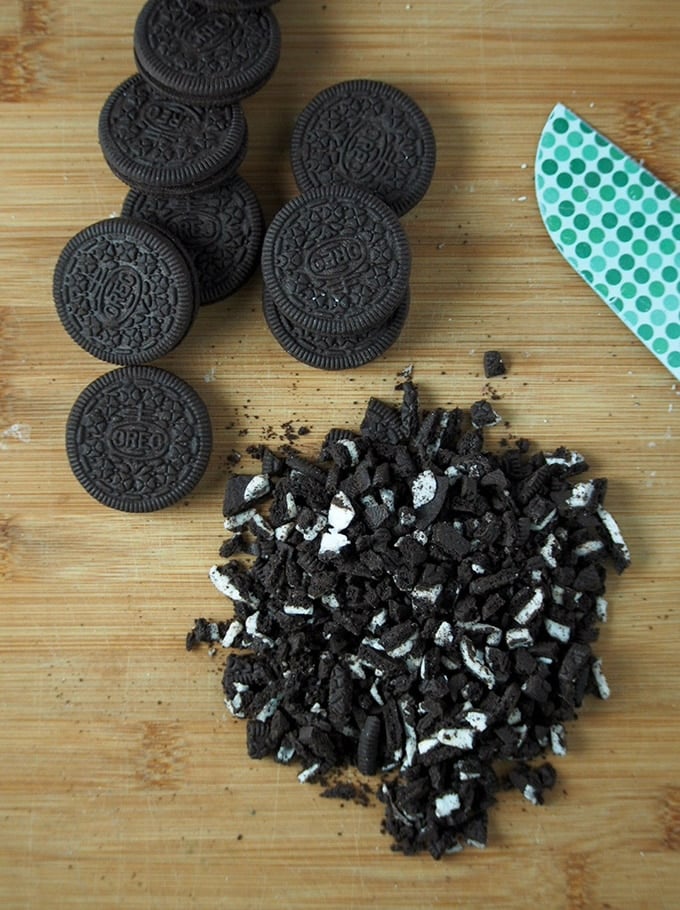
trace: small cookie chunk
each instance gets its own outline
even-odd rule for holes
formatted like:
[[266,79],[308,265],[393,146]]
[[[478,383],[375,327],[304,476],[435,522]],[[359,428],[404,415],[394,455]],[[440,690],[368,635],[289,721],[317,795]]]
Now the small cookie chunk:
[[484,353],[483,358],[485,378],[491,378],[506,374],[505,364],[499,351],[493,350],[489,350]]
[[268,495],[271,489],[270,483],[266,474],[256,474],[252,475],[240,474],[231,477],[227,483],[223,503],[223,513],[224,517],[233,516],[242,512],[253,504]]
[[373,775],[377,772],[381,729],[381,725],[380,718],[376,715],[368,715],[361,730],[357,750],[357,767],[360,772],[369,776]]
[[166,233],[150,225],[120,217],[98,222],[79,232],[67,243],[59,257],[54,271],[53,292],[57,312],[64,327],[75,342],[94,357],[107,362],[123,365],[146,363],[166,355],[181,342],[191,327],[198,309],[197,276],[188,255],[178,243]]
[[399,337],[407,317],[409,308],[409,297],[408,293],[393,315],[382,324],[369,330],[342,334],[316,333],[295,324],[282,314],[265,287],[263,294],[263,309],[266,322],[273,336],[286,352],[301,362],[313,367],[326,370],[343,370],[357,368],[380,357]]
[[373,80],[359,79],[333,85],[319,93],[303,110],[296,121],[291,140],[291,163],[296,182],[302,191],[338,182],[345,182],[366,189],[382,198],[399,215],[403,215],[422,199],[430,185],[435,168],[436,150],[434,135],[429,121],[415,101],[393,85]]
[[207,467],[212,445],[211,423],[205,405],[193,388],[173,374],[153,366],[132,366],[111,371],[99,377],[80,394],[69,415],[66,427],[66,449],[70,465],[76,478],[89,494],[108,507],[127,512],[149,512],[164,508],[180,500],[192,491]]
[[493,426],[499,423],[502,419],[499,414],[495,411],[488,401],[484,400],[474,402],[470,409],[471,420],[473,425],[476,429]]
[[410,249],[404,230],[393,211],[374,195],[346,184],[335,184],[316,189],[290,200],[275,215],[265,235],[262,254],[262,270],[265,286],[280,314],[296,326],[316,334],[339,335],[355,334],[382,325],[395,313],[407,293],[410,268]]
[[122,214],[165,229],[178,238],[191,257],[198,273],[201,306],[224,299],[234,293],[247,282],[257,268],[264,231],[264,221],[259,201],[249,184],[238,175],[216,190],[183,196],[158,196],[131,189],[123,203]]
[[101,111],[99,121],[99,141],[104,158],[114,174],[126,184],[141,191],[167,195],[178,195],[212,189],[229,180],[236,172],[247,151],[247,123],[239,104],[204,105],[187,103],[170,98],[155,89],[137,74],[124,81],[110,94]]
[[175,98],[189,102],[226,104],[236,102],[258,91],[271,77],[279,61],[281,40],[279,24],[273,12],[266,7],[239,9],[216,9],[192,0],[147,0],[137,19],[134,32],[134,52],[139,72],[159,90]]

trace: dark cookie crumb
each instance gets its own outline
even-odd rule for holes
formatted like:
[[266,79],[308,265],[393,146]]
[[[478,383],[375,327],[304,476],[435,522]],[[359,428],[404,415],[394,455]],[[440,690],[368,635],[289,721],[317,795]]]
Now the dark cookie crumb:
[[507,372],[501,353],[493,349],[485,352],[483,356],[484,372],[486,378],[491,378],[503,375]]
[[344,802],[349,802],[364,806],[370,805],[372,792],[366,784],[341,780],[331,785],[326,787],[322,790],[320,795],[325,798],[342,800]]
[[220,548],[225,562],[210,569],[211,581],[233,603],[233,617],[223,624],[199,619],[187,638],[188,649],[202,642],[230,649],[223,678],[225,701],[233,715],[247,720],[247,754],[299,766],[298,780],[321,782],[324,797],[361,801],[371,791],[350,779],[352,773],[379,774],[377,795],[384,808],[383,830],[392,838],[393,848],[407,854],[427,851],[435,858],[487,843],[488,813],[500,788],[515,789],[537,806],[555,782],[555,770],[542,757],[566,754],[566,722],[573,720],[587,694],[607,698],[610,691],[592,647],[606,613],[606,564],[621,572],[631,560],[619,528],[604,504],[606,480],[573,480],[588,467],[583,457],[564,448],[532,454],[525,438],[492,452],[485,450],[479,401],[474,407],[478,419],[457,409],[420,412],[416,387],[408,379],[400,384],[403,400],[398,408],[371,398],[358,433],[334,428],[326,435],[316,461],[289,448],[276,455],[264,446],[252,448],[263,469],[233,487],[225,524],[231,536]]

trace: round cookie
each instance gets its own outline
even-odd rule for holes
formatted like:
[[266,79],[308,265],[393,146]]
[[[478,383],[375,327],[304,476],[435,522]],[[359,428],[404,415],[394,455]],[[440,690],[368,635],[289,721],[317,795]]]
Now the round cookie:
[[297,326],[317,334],[344,335],[353,334],[384,324],[403,300],[407,290],[410,270],[410,253],[408,241],[397,217],[388,205],[372,194],[346,184],[334,184],[312,190],[287,202],[273,218],[263,241],[262,269],[265,286],[281,315]]
[[100,360],[121,365],[146,363],[166,355],[181,342],[191,327],[198,310],[198,280],[188,253],[165,232],[144,223],[121,217],[108,219],[88,226],[69,240],[58,258],[53,277],[53,296],[60,320],[72,339],[86,351]]
[[101,111],[99,121],[99,139],[103,155],[114,174],[129,186],[146,192],[179,195],[214,188],[233,176],[244,158],[247,148],[247,122],[239,104],[228,104],[206,106],[182,102],[162,95],[137,73],[123,82],[110,94]]
[[301,191],[342,181],[367,189],[382,198],[399,216],[408,211],[424,196],[432,180],[436,159],[436,149],[433,131],[427,117],[413,99],[392,85],[377,81],[361,79],[331,85],[314,97],[297,118],[291,138],[291,164],[296,181]]
[[273,336],[285,351],[306,365],[330,371],[358,368],[382,355],[398,338],[408,315],[410,296],[408,292],[393,314],[385,323],[370,330],[344,335],[317,334],[293,324],[279,312],[266,288],[263,293],[263,309],[266,322]]
[[205,305],[224,299],[239,289],[252,275],[258,264],[264,232],[263,214],[258,199],[250,186],[241,176],[236,176],[214,191],[177,197],[161,197],[130,190],[123,204],[122,214],[165,229],[178,239],[192,259],[198,275],[200,291],[200,304]]
[[80,393],[69,415],[66,426],[66,451],[73,474],[89,494],[108,507],[127,512],[149,512],[164,508],[187,496],[199,481],[207,466],[213,444],[210,419],[205,405],[193,388],[173,374],[153,366],[133,366],[114,370],[99,377]]
[[193,0],[147,0],[136,21],[134,33],[134,51],[139,72],[158,89],[181,100],[204,103],[233,103],[255,93],[272,75],[279,61],[281,43],[280,28],[274,13],[267,8],[216,10]]

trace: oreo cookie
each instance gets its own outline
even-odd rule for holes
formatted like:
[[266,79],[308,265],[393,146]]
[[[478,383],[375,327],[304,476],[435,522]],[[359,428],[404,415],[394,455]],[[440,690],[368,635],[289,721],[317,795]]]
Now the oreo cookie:
[[203,103],[233,103],[255,93],[270,79],[279,61],[281,41],[279,24],[274,14],[267,7],[230,9],[217,9],[193,0],[148,0],[137,18],[134,34],[134,52],[139,72],[158,89],[180,100]]
[[313,98],[297,118],[291,140],[291,163],[296,182],[302,192],[337,182],[346,182],[373,192],[385,201],[398,215],[402,215],[417,204],[430,186],[436,162],[436,147],[433,131],[425,114],[412,98],[396,87],[379,81],[361,79],[347,81],[328,87]]
[[297,327],[317,335],[345,336],[358,334],[385,324],[403,301],[407,292],[410,269],[410,251],[408,241],[397,217],[388,205],[370,193],[344,183],[314,189],[291,200],[275,215],[265,235],[262,254],[262,270],[265,287],[281,316]]
[[93,356],[110,363],[128,365],[145,363],[166,355],[181,342],[191,327],[198,310],[198,283],[196,273],[187,253],[167,233],[147,224],[120,217],[95,223],[76,234],[66,245],[58,258],[53,277],[53,295],[58,315],[65,329],[76,343]]
[[109,96],[101,111],[99,121],[99,139],[103,155],[114,174],[126,184],[143,192],[178,195],[216,188],[235,174],[247,151],[247,122],[239,104],[205,105],[190,104],[173,99],[153,88],[138,73],[123,82]]
[[192,491],[204,473],[211,453],[212,437],[211,423],[205,405],[193,388],[174,374],[153,366],[133,366],[114,370],[99,377],[80,394],[69,415],[66,427],[66,451],[71,468],[78,481],[91,496],[108,507],[125,512],[149,512],[164,508],[180,500]]
[[337,335],[325,333],[316,333],[298,326],[282,315],[265,288],[263,295],[263,309],[266,322],[273,336],[286,352],[306,365],[330,371],[358,368],[384,354],[398,338],[406,320],[409,308],[409,296],[408,292],[393,314],[382,324],[369,330]]
[[178,197],[162,197],[131,190],[123,203],[122,214],[165,229],[178,239],[190,256],[198,272],[200,304],[206,305],[223,299],[234,293],[250,278],[258,264],[264,232],[263,214],[257,197],[248,183],[238,175],[217,189],[209,192]]

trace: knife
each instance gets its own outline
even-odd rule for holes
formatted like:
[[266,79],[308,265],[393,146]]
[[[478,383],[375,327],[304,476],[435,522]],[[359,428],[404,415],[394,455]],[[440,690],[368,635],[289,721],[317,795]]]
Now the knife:
[[541,133],[535,160],[535,188],[539,209],[548,233],[562,256],[674,376],[680,380],[680,197],[640,164],[562,104],[556,104]]

